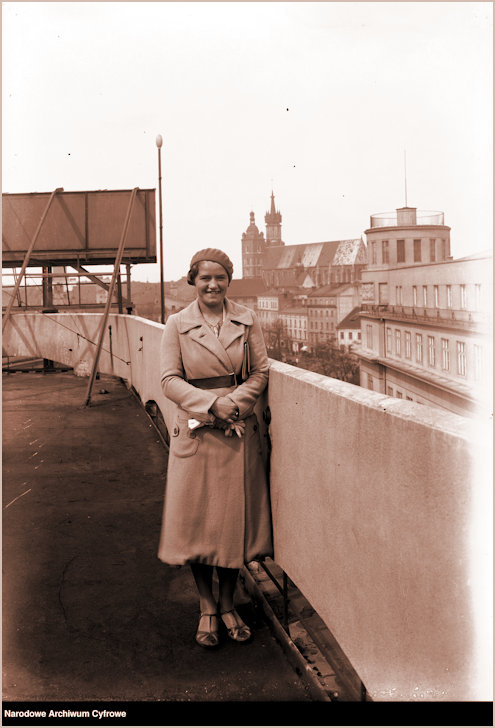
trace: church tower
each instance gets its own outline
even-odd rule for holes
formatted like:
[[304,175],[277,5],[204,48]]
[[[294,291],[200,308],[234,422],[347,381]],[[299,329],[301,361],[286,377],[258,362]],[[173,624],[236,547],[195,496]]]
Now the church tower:
[[275,208],[274,195],[272,190],[271,199],[271,206],[270,211],[265,214],[266,234],[266,243],[267,247],[283,246],[284,244],[281,238],[281,225],[282,217],[279,210],[278,212]]
[[266,245],[263,232],[260,232],[255,223],[255,216],[254,212],[250,212],[250,223],[246,231],[242,235],[242,278],[246,278],[261,277],[262,273],[262,255]]

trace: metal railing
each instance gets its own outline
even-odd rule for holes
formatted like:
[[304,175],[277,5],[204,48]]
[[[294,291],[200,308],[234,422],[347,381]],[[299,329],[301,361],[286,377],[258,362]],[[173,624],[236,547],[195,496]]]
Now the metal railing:
[[453,309],[430,308],[417,306],[412,306],[385,304],[362,304],[361,309],[363,313],[369,313],[379,315],[383,315],[384,313],[393,314],[409,319],[417,319],[433,321],[441,320],[445,322],[451,321],[469,323],[488,323],[488,317],[486,313],[478,311],[457,310]]
[[[407,226],[412,225],[418,226],[425,225],[444,225],[444,213],[440,211],[417,210],[415,216],[415,223],[403,223]],[[399,225],[398,220],[398,215],[397,211],[390,212],[378,213],[370,216],[370,228],[389,227],[394,227]]]

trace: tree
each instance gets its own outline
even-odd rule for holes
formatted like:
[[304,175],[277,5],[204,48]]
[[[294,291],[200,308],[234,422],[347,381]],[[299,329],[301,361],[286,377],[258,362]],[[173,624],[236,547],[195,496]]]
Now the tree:
[[286,325],[282,319],[278,318],[266,331],[266,343],[269,356],[275,359],[281,360],[286,347],[286,338],[287,334],[286,329]]
[[302,359],[300,365],[304,368],[344,381],[356,384],[359,384],[359,366],[357,357],[350,352],[344,347],[338,346],[336,339],[333,337],[327,341],[316,344],[315,348],[313,353],[306,356]]

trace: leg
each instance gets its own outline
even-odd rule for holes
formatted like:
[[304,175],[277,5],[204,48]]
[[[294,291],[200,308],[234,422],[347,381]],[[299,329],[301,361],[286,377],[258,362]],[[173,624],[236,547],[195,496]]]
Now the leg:
[[239,570],[217,567],[217,571],[219,582],[219,608],[221,617],[226,627],[230,638],[238,642],[245,642],[251,638],[251,632],[234,609],[234,594]]
[[219,584],[219,607],[221,612],[227,612],[232,610],[234,606],[234,594],[238,576],[239,570],[221,567],[217,567],[217,571]]
[[207,564],[193,563],[191,566],[192,573],[200,596],[200,609],[202,613],[216,613],[217,609],[216,601],[213,595],[212,585],[213,567]]
[[217,647],[219,643],[217,605],[213,595],[212,586],[213,567],[208,565],[196,563],[190,565],[200,598],[200,609],[201,615],[196,636],[196,640],[201,646],[210,648]]

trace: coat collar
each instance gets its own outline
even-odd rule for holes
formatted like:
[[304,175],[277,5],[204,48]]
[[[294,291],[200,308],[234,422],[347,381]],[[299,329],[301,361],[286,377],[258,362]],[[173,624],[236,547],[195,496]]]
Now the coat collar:
[[178,314],[178,331],[182,334],[188,333],[190,337],[209,350],[223,363],[229,373],[232,371],[232,364],[226,350],[236,339],[244,335],[245,327],[251,325],[254,321],[252,311],[226,298],[226,313],[224,322],[221,329],[219,339],[204,322],[197,299]]
[[[185,333],[191,329],[203,326],[205,322],[199,307],[198,300],[196,299],[178,314],[178,327],[179,333]],[[253,316],[251,310],[232,301],[226,297],[226,310],[225,321],[222,329],[226,327],[227,322],[239,323],[249,325],[253,325]]]

